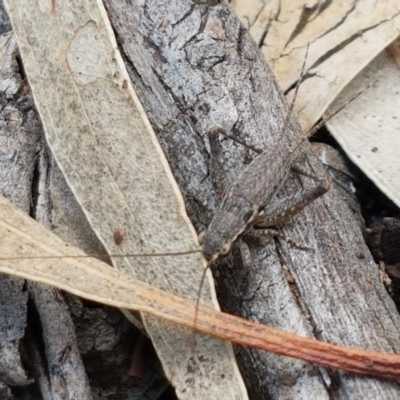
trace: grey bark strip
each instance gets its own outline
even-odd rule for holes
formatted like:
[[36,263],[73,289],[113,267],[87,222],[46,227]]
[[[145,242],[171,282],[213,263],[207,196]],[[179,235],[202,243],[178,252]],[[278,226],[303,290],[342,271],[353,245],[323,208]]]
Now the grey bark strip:
[[[127,63],[130,74],[186,199],[186,205],[198,231],[203,230],[209,222],[216,204],[208,171],[208,156],[206,132],[214,125],[241,134],[242,139],[261,148],[268,148],[276,139],[287,113],[287,107],[272,75],[253,42],[232,13],[226,2],[207,3],[179,1],[170,6],[161,1],[135,3],[107,0],[108,12]],[[298,242],[317,249],[311,254],[282,245],[288,269],[282,268],[273,246],[252,250],[253,268],[244,281],[239,258],[234,254],[217,269],[219,287],[225,310],[300,334],[313,336],[330,341],[396,352],[400,350],[399,334],[400,328],[399,317],[393,303],[380,282],[377,269],[364,242],[359,226],[349,206],[334,187],[331,192],[308,207],[285,232]],[[306,364],[239,347],[237,352],[253,398],[329,398],[332,381],[324,371],[311,368]],[[397,398],[398,384],[372,380],[367,380],[339,373],[332,376],[337,389],[336,398]],[[231,161],[229,167],[236,175],[250,155],[234,143],[226,141],[223,146]],[[301,186],[299,179],[290,176],[282,196],[297,193]],[[293,124],[288,133],[288,139],[292,144],[299,133],[297,124]],[[321,165],[308,153],[308,162],[316,173]],[[290,286],[286,278],[289,272],[295,283]],[[366,257],[357,258],[361,252]]]
[[[25,86],[18,72],[18,67],[15,58],[18,49],[10,27],[1,20],[0,53],[0,78],[3,90],[0,102],[2,117],[0,121],[0,135],[3,141],[7,146],[2,145],[2,150],[0,156],[0,189],[11,201],[25,211],[29,212],[30,199],[26,194],[26,189],[31,183],[31,171],[33,170],[35,149],[38,145],[39,139],[35,129],[37,120],[30,115],[23,119],[23,105],[28,100],[21,89]],[[24,288],[24,280],[0,275],[0,374],[3,385],[28,385],[30,381],[23,366],[19,351],[20,340],[23,338],[27,322],[27,307],[28,295]],[[26,130],[30,130],[31,134],[28,139],[25,135]]]
[[[50,288],[2,275],[0,279],[0,371],[1,381],[12,386],[23,386],[33,383],[31,376],[35,376],[35,383],[40,387],[43,398],[63,398],[68,394],[77,398],[90,398],[90,389],[76,341],[73,323],[60,295]],[[0,134],[2,145],[0,156],[0,180],[1,192],[24,212],[34,214],[33,209],[37,202],[32,197],[38,165],[38,154],[44,146],[40,121],[34,109],[32,95],[28,88],[21,69],[17,61],[18,48],[5,11],[0,3],[1,34],[0,39],[1,53],[1,103]],[[23,347],[27,350],[31,362],[27,379],[19,359]],[[38,314],[34,325],[31,318],[27,318],[27,307],[28,297],[30,301],[30,317],[33,307]],[[58,357],[67,348],[66,357]],[[43,352],[37,351],[39,347],[47,349]],[[40,338],[34,335],[40,330]]]
[[[45,129],[47,140],[59,166],[97,235],[111,254],[159,253],[190,249],[197,246],[195,233],[185,213],[182,199],[154,134],[133,91],[116,46],[111,28],[102,3],[86,0],[78,10],[70,3],[34,3],[22,0],[6,2],[37,107]],[[236,399],[248,397],[235,363],[231,344],[199,335],[196,355],[191,350],[192,332],[145,315],[144,321],[168,376],[174,385],[180,398],[217,398],[223,395]],[[205,262],[199,253],[180,257],[113,260],[118,268],[156,286],[188,298],[195,299],[199,281]],[[202,301],[217,306],[214,289],[209,284]],[[114,233],[117,229],[123,231],[125,236],[123,243],[115,243]],[[218,386],[211,385],[209,376],[225,376]]]

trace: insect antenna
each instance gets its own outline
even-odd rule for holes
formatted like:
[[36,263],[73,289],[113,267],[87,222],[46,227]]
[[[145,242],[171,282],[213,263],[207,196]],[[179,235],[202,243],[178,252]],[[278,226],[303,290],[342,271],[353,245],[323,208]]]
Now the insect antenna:
[[124,254],[93,253],[78,255],[69,255],[35,256],[22,256],[0,257],[0,261],[5,261],[33,259],[76,259],[93,258],[97,258],[101,260],[109,257],[118,258],[124,258],[147,257],[156,257],[175,256],[179,256],[196,253],[200,253],[203,251],[199,248],[200,249],[195,249],[177,252],[153,253],[146,253]]
[[294,155],[302,144],[315,134],[315,133],[331,119],[340,112],[352,102],[361,95],[378,81],[379,80],[375,80],[351,98],[344,104],[332,113],[327,117],[323,119],[319,122],[305,134],[297,145],[291,150],[291,154]]
[[325,118],[323,118],[313,127],[309,130],[305,136],[307,139],[311,137],[323,126],[330,120],[335,116],[338,114],[346,107],[360,96],[366,91],[379,81],[378,79],[369,84],[363,89],[359,92],[350,98],[346,103],[341,106],[336,110],[330,114]]
[[[295,89],[292,100],[289,107],[282,129],[277,141],[279,143],[285,135],[291,119],[295,103],[301,83],[305,75],[305,67],[309,49],[309,42],[306,47],[306,51],[302,65],[299,77],[296,83]],[[225,130],[219,127],[217,127],[218,132],[224,136],[230,139],[259,154],[263,153],[263,150],[246,142],[245,140],[238,138],[232,135]]]
[[[197,294],[196,302],[195,307],[195,312],[194,316],[193,327],[194,331],[196,330],[197,323],[198,317],[199,305],[200,307],[201,294],[204,284],[207,271],[210,269],[212,264],[215,260],[211,259],[203,270],[201,275],[199,288]],[[191,346],[192,348],[192,352],[195,356],[196,344],[197,346],[196,339],[196,332],[194,332],[193,333]]]

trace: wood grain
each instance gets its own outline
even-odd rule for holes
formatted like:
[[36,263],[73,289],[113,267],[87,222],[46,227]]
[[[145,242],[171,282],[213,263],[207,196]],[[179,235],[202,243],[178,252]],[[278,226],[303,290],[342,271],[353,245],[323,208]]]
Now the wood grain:
[[[209,221],[216,203],[208,173],[208,144],[206,133],[212,126],[219,125],[258,147],[268,148],[278,135],[287,112],[287,106],[276,82],[254,42],[240,24],[226,2],[211,3],[179,1],[167,8],[162,1],[132,5],[128,2],[107,0],[106,5],[134,85],[154,127],[185,198],[188,211],[198,231],[202,230]],[[400,320],[394,305],[380,281],[377,267],[366,246],[360,229],[351,209],[334,187],[330,193],[309,206],[284,233],[303,245],[316,249],[314,253],[301,251],[279,244],[287,265],[281,265],[274,245],[252,249],[253,266],[249,273],[244,272],[236,253],[214,271],[218,279],[218,287],[224,310],[289,331],[334,342],[394,352],[400,351]],[[244,348],[238,348],[237,353],[252,398],[328,398],[331,387],[336,386],[336,397],[396,398],[399,390],[397,384],[359,378],[343,374],[330,375],[305,364]],[[227,140],[224,145],[232,172],[236,174],[252,155]],[[286,195],[296,192],[309,182],[292,175],[282,191]],[[308,151],[306,165],[322,175],[320,163]],[[288,141],[301,134],[296,123],[288,132]],[[356,256],[361,252],[366,256],[362,260]]]

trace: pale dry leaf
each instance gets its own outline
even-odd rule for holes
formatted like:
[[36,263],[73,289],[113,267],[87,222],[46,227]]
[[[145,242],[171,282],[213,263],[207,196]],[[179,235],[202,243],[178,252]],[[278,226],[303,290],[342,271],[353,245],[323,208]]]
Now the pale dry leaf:
[[[68,2],[33,2],[26,0],[8,0],[6,4],[38,110],[42,120],[47,140],[58,164],[96,234],[110,254],[154,253],[183,251],[197,247],[196,234],[185,212],[184,203],[151,127],[135,94],[117,48],[114,36],[102,3],[91,0],[84,1],[79,8]],[[234,360],[231,345],[205,336],[198,336],[195,356],[192,350],[192,332],[149,316],[144,316],[144,321],[168,377],[175,387],[180,398],[215,398],[219,397],[246,398],[245,388]],[[114,258],[113,263],[120,270],[154,286],[189,299],[196,299],[201,275],[205,265],[204,259],[199,253],[181,257],[130,259]],[[218,307],[215,292],[209,274],[201,302]],[[212,376],[225,376],[216,386]],[[120,238],[115,240],[115,231],[121,232]]]
[[291,88],[298,79],[308,43],[309,49],[306,64],[306,73],[295,103],[295,112],[304,131],[308,131],[322,115],[325,110],[347,84],[361,70],[400,34],[400,8],[397,0],[378,2],[371,0],[324,2],[316,0],[306,2],[301,0],[274,0],[266,2],[262,0],[243,1],[243,0],[232,1],[233,7],[260,47],[285,93]]
[[400,206],[400,162],[400,96],[399,92],[400,82],[400,71],[393,56],[385,50],[357,76],[346,88],[326,113],[328,115],[337,108],[344,104],[358,92],[367,86],[371,81],[379,80],[355,100],[346,106],[342,111],[327,122],[327,126],[348,156],[393,202]]

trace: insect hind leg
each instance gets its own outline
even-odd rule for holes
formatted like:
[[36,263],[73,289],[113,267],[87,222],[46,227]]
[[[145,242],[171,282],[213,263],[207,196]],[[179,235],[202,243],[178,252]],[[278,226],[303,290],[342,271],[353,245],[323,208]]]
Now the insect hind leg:
[[319,197],[326,193],[329,189],[331,183],[326,179],[319,179],[315,178],[306,172],[302,171],[302,174],[315,179],[319,184],[298,194],[293,196],[274,201],[267,205],[253,223],[253,227],[249,229],[244,233],[243,238],[246,242],[254,243],[260,245],[265,245],[269,243],[272,238],[278,238],[297,248],[305,250],[313,250],[301,245],[292,239],[282,234],[279,230],[285,226],[290,218],[296,215],[300,212],[308,205]]
[[254,222],[253,227],[257,229],[266,229],[271,228],[280,229],[284,227],[290,218],[296,215],[300,212],[307,206],[328,191],[331,183],[327,180],[321,180],[319,184],[309,189],[303,191],[293,196],[284,198],[270,203],[263,210]]
[[289,237],[283,234],[279,231],[271,228],[265,229],[260,230],[260,229],[251,228],[246,231],[242,237],[242,239],[245,243],[252,244],[259,246],[264,246],[268,244],[275,238],[286,242],[291,246],[296,248],[300,250],[309,251],[314,251],[314,249],[300,244],[296,241]]

